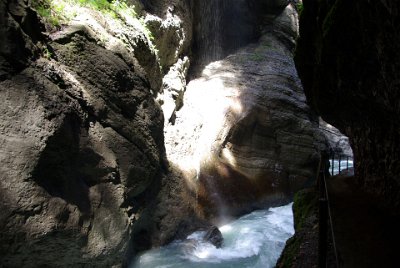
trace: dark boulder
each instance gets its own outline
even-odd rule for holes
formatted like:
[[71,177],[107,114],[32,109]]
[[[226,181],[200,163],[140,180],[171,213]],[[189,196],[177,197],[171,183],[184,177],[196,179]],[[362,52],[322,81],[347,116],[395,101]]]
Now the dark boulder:
[[219,227],[213,226],[211,226],[206,232],[204,236],[203,235],[203,240],[212,244],[218,248],[221,248],[223,243],[223,238],[222,234],[218,228]]

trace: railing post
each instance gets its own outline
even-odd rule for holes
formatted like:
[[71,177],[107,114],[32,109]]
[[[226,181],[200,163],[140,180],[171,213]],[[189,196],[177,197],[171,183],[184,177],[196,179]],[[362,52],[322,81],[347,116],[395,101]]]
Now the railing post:
[[340,174],[341,168],[341,156],[339,153],[339,157],[338,161],[339,159],[338,166],[338,174]]

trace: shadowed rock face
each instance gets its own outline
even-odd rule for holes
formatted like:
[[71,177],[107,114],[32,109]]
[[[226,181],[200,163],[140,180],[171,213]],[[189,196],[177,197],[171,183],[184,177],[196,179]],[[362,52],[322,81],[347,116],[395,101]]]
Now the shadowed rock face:
[[325,120],[335,126],[350,139],[356,163],[355,170],[356,178],[366,189],[383,197],[386,203],[398,210],[400,204],[399,123],[400,108],[399,104],[400,34],[400,26],[399,15],[400,3],[396,1],[309,1],[304,1],[304,10],[300,22],[300,37],[296,54],[296,62],[309,102],[322,116]]
[[[0,95],[5,104],[1,106],[1,181],[0,185],[2,218],[0,227],[2,264],[13,266],[35,266],[48,264],[65,266],[89,263],[104,266],[122,262],[130,240],[129,232],[137,209],[144,204],[134,199],[149,190],[150,185],[156,186],[160,170],[160,161],[163,153],[162,140],[162,113],[153,100],[150,91],[143,78],[136,74],[117,56],[94,44],[84,36],[76,35],[69,42],[69,46],[87,46],[85,51],[69,52],[67,43],[63,48],[54,43],[55,52],[60,59],[67,54],[70,60],[68,68],[61,63],[40,60],[19,74],[0,83]],[[91,62],[96,62],[97,66],[104,66],[105,70],[99,72],[91,68]],[[120,78],[116,81],[112,79],[114,75]]]
[[296,13],[290,4],[280,15],[268,20],[275,32],[266,27],[266,32],[256,44],[252,44],[221,60],[211,63],[204,69],[201,77],[190,82],[184,97],[183,107],[177,114],[175,125],[169,124],[166,129],[166,144],[168,158],[186,171],[199,188],[198,192],[199,204],[206,217],[215,217],[242,213],[252,208],[278,203],[290,198],[291,194],[314,179],[319,160],[319,151],[323,146],[323,140],[318,129],[318,122],[307,105],[294,65],[290,48],[287,44],[292,42],[296,33]]
[[[185,186],[180,183],[179,175],[166,177],[165,155],[163,132],[163,114],[152,93],[161,86],[162,77],[156,58],[143,34],[131,25],[124,25],[124,33],[118,36],[115,29],[105,27],[100,13],[87,10],[80,15],[85,23],[76,23],[46,37],[40,32],[45,29],[33,10],[20,1],[0,1],[0,8],[0,97],[2,102],[0,108],[0,263],[6,267],[35,267],[44,266],[75,267],[85,266],[108,267],[122,264],[131,256],[132,250],[145,249],[154,244],[166,243],[174,236],[181,219],[192,212],[180,212],[182,207],[167,199],[172,189],[180,199]],[[172,207],[177,218],[170,219],[164,215]],[[41,51],[45,48],[50,51],[48,57],[41,57]],[[168,220],[167,227],[159,222]],[[31,21],[32,29],[25,24]],[[168,189],[159,192],[161,187]]]

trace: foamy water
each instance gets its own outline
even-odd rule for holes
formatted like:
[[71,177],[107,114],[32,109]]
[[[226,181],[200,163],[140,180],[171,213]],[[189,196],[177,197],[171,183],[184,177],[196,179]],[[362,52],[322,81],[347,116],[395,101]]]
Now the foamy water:
[[202,232],[196,232],[187,237],[185,241],[176,241],[164,247],[145,252],[139,256],[129,268],[143,267],[144,268],[188,267],[192,268],[199,267],[258,267],[263,268],[274,267],[284,247],[286,240],[294,234],[292,207],[292,203],[285,206],[255,211],[240,218],[226,225],[219,227],[224,238],[224,242],[222,248],[217,248],[211,244],[201,241],[201,237],[205,234]]

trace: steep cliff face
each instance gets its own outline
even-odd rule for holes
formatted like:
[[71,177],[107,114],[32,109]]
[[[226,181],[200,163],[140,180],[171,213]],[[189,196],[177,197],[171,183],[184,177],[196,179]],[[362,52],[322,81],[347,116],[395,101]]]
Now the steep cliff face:
[[399,126],[399,117],[400,111],[399,100],[400,36],[399,1],[317,1],[305,0],[300,27],[300,37],[296,54],[296,64],[308,99],[313,108],[317,110],[326,121],[337,127],[350,139],[356,163],[355,170],[358,181],[372,192],[382,197],[386,203],[398,210],[400,202]]
[[211,218],[239,214],[256,207],[279,203],[289,199],[292,193],[314,180],[320,158],[319,153],[324,147],[324,140],[318,128],[318,121],[307,105],[292,59],[292,51],[297,33],[297,13],[292,4],[280,9],[279,13],[269,13],[265,18],[264,34],[257,43],[249,45],[222,60],[211,63],[204,69],[201,77],[189,82],[183,101],[183,108],[177,112],[175,120],[166,126],[166,145],[168,158],[187,173],[188,180],[197,185],[199,206],[205,216]]
[[340,155],[341,156],[353,157],[353,152],[350,145],[348,137],[342,134],[338,129],[331,125],[325,122],[325,121],[320,118],[319,121],[319,127],[326,138],[329,146],[330,152],[334,154],[336,158]]
[[[2,101],[0,108],[0,211],[0,262],[6,267],[27,267],[50,266],[71,267],[84,266],[107,267],[124,263],[134,250],[147,248],[153,244],[164,243],[174,237],[179,220],[192,213],[181,202],[180,206],[168,200],[169,193],[159,189],[173,189],[178,199],[183,200],[184,185],[179,184],[179,174],[171,173],[166,164],[163,133],[163,112],[153,96],[162,86],[162,67],[168,68],[179,58],[183,48],[161,49],[157,56],[143,25],[118,13],[120,17],[83,7],[72,21],[58,29],[45,33],[45,27],[36,12],[24,1],[4,1],[0,2],[0,30],[2,39],[0,45],[0,97]],[[179,39],[180,45],[188,47],[183,32],[188,29],[183,26],[177,37],[167,32],[174,32],[178,18],[171,15],[168,21],[158,18],[164,26],[160,34],[166,41]],[[169,209],[182,213],[171,223],[165,215]]]
[[[317,118],[307,105],[292,59],[298,24],[294,5],[285,0],[265,1],[237,1],[231,6],[222,0],[212,2],[211,7],[221,7],[221,37],[207,27],[215,26],[216,20],[201,20],[204,9],[212,17],[212,13],[203,1],[172,0],[104,1],[102,7],[91,8],[65,0],[73,18],[51,26],[52,16],[66,6],[48,6],[55,1],[36,0],[36,11],[29,0],[0,0],[0,97],[3,102],[0,106],[0,261],[7,267],[59,266],[64,267],[89,266],[102,267],[121,266],[137,251],[164,244],[193,230],[208,225],[198,215],[210,218],[224,214],[238,214],[253,208],[287,200],[296,191],[313,180],[325,141],[318,128]],[[207,61],[226,56],[233,51],[237,52],[206,67],[201,77],[192,81],[186,90],[186,79],[192,58],[198,66]],[[217,52],[204,60],[209,45],[206,41],[212,38]],[[242,45],[255,40],[259,41],[240,49]],[[125,3],[136,4],[134,10]],[[164,133],[167,141],[164,148]]]
[[266,15],[273,19],[275,16],[280,14],[290,1],[284,0],[271,0],[267,1],[257,0],[238,0],[234,1],[224,0],[212,0],[208,1],[191,1],[193,9],[193,67],[191,71],[194,76],[200,75],[203,68],[210,62],[222,59],[236,50],[250,43],[258,40],[261,35]]

